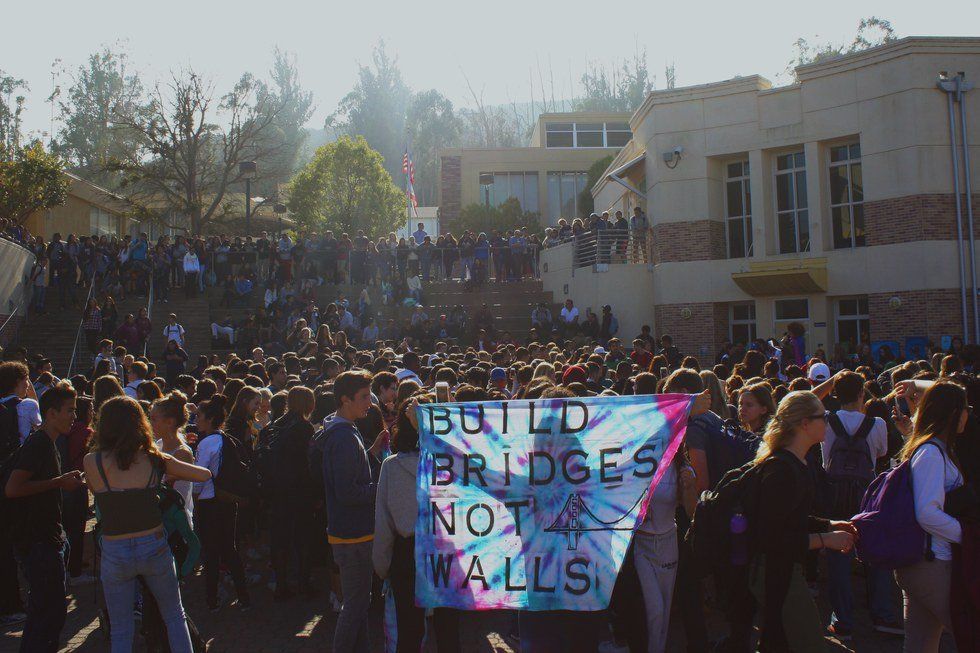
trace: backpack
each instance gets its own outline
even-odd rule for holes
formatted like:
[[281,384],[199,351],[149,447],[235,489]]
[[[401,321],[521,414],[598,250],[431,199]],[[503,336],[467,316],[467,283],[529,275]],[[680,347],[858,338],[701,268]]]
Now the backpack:
[[[696,506],[690,527],[685,537],[685,542],[691,551],[692,567],[698,577],[703,577],[720,568],[748,564],[748,554],[749,530],[758,500],[759,481],[764,464],[751,462],[724,474],[714,488],[703,493]],[[741,526],[739,534],[733,533],[737,515],[741,515]]]
[[[932,560],[934,555],[931,549],[931,535],[925,532],[916,519],[911,464],[914,454],[894,468],[877,476],[869,486],[861,502],[858,513],[851,520],[857,530],[856,553],[860,561],[883,569],[897,569],[914,564],[923,559]],[[936,443],[926,442],[919,447],[931,444],[938,447],[943,456],[945,465],[946,454]]]
[[283,430],[282,417],[278,420],[271,422],[260,431],[256,447],[253,454],[253,468],[259,493],[267,498],[277,487],[282,487],[281,473],[283,469],[281,462],[281,450],[284,440],[282,436]]
[[7,463],[21,446],[17,408],[22,400],[15,396],[0,404],[0,465]]
[[219,453],[218,473],[213,480],[216,499],[229,503],[247,503],[252,499],[258,496],[258,488],[254,475],[242,458],[236,440],[221,432],[222,443]]
[[691,420],[691,424],[696,425],[706,433],[705,454],[707,459],[710,482],[718,483],[728,472],[742,467],[754,459],[762,439],[755,433],[742,429],[736,420],[725,420],[717,424],[707,414],[697,416]]
[[875,417],[866,415],[855,433],[850,435],[837,413],[830,413],[828,423],[836,437],[830,449],[826,466],[826,485],[828,492],[828,511],[827,516],[833,519],[848,519],[858,512],[864,495],[875,476],[875,462],[872,457],[868,437],[875,424]]

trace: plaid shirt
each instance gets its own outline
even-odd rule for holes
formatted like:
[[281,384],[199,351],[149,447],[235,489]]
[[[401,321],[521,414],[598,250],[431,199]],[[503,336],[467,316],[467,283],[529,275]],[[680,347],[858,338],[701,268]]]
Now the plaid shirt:
[[101,331],[102,327],[102,315],[100,310],[95,310],[84,319],[82,328],[85,330]]

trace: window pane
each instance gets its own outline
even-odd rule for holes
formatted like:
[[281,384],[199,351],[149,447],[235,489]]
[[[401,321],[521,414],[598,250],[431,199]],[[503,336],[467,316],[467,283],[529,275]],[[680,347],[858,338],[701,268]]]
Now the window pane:
[[577,123],[576,126],[576,131],[580,132],[587,131],[603,131],[603,123]]
[[521,203],[525,211],[534,212],[539,212],[538,191],[538,177],[537,173],[525,173],[524,178],[524,201]]
[[573,136],[572,132],[548,132],[546,136],[546,141],[547,147],[573,147]]
[[868,303],[868,299],[865,297],[857,299],[858,305],[858,312],[863,315],[869,315]]
[[839,146],[831,148],[830,153],[830,158],[831,162],[837,162],[847,160],[848,156],[848,146]]
[[563,217],[570,218],[575,216],[563,215],[561,210],[560,181],[560,173],[547,173],[547,180],[548,206],[548,217],[549,221],[552,225],[557,224],[559,218]]
[[849,201],[848,192],[847,166],[834,166],[830,168],[830,203],[833,205],[845,203]]
[[557,132],[572,131],[573,127],[573,123],[546,123],[546,132]]
[[797,251],[796,242],[796,232],[794,222],[794,214],[792,212],[779,214],[778,219],[779,241],[780,253],[791,253]]
[[808,208],[807,194],[806,175],[803,171],[795,172],[796,207],[802,209]]
[[852,207],[852,212],[855,235],[855,246],[865,246],[865,228],[863,210],[863,204],[854,204]]
[[576,187],[576,196],[580,195],[580,194],[586,190],[586,185],[588,181],[588,174],[584,172],[577,173],[571,173],[574,175]]
[[863,184],[862,167],[860,163],[851,164],[850,168],[852,195],[852,202],[863,202]]
[[799,152],[794,155],[794,166],[797,168],[805,168],[805,156],[804,152]]
[[841,299],[838,303],[838,313],[842,316],[849,316],[857,314],[857,299]]
[[734,320],[746,320],[751,318],[750,312],[749,308],[753,305],[745,304],[737,304],[732,306],[732,316]]
[[808,252],[810,248],[808,214],[808,210],[802,210],[797,212],[797,220],[798,242],[799,251]]
[[789,320],[798,319],[803,320],[808,319],[808,299],[788,299],[786,300],[777,300],[775,303],[776,320]]
[[746,247],[746,251],[747,255],[751,255],[753,248],[753,242],[752,223],[751,216],[747,215],[745,219]]
[[752,335],[750,332],[750,325],[744,324],[733,324],[731,327],[731,336],[734,344],[747,345],[753,340]]
[[784,170],[788,169],[792,167],[792,155],[781,155],[777,157],[777,170]]
[[732,163],[727,165],[727,174],[728,178],[734,178],[742,176],[742,163],[740,162]]
[[626,145],[630,141],[632,136],[630,132],[612,131],[606,133],[607,147],[621,147]]
[[628,132],[630,131],[630,127],[628,123],[624,123],[607,122],[605,125],[607,131],[623,131]]
[[562,215],[568,218],[581,217],[576,214],[576,195],[575,180],[573,174],[563,174],[561,178],[561,183]]
[[838,320],[837,322],[838,342],[845,343],[851,343],[856,344],[860,342],[859,335],[859,326],[857,320]]
[[832,213],[834,244],[834,248],[848,248],[852,246],[851,241],[851,235],[850,212],[847,206],[841,207],[832,207]]
[[860,159],[861,155],[860,143],[855,143],[850,146],[849,151],[849,155],[852,160]]
[[792,175],[788,174],[781,174],[776,176],[777,210],[781,211],[792,210],[794,207],[794,201],[792,185]]
[[523,179],[523,173],[515,173],[510,175],[510,197],[514,197],[517,198],[523,207],[524,196]]
[[729,258],[741,258],[745,257],[745,244],[743,234],[743,221],[740,219],[730,219],[728,222],[728,234]]
[[579,131],[577,134],[577,147],[603,147],[603,135],[601,131],[589,131],[585,132]]
[[742,181],[727,182],[727,217],[735,217],[743,215],[742,194]]

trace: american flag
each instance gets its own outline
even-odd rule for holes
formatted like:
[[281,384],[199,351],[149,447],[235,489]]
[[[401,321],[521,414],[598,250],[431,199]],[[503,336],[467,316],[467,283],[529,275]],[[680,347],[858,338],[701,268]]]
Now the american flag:
[[402,171],[406,176],[406,193],[410,207],[416,218],[419,218],[417,197],[414,190],[415,170],[414,162],[411,159],[408,149],[406,148],[403,158],[402,165]]

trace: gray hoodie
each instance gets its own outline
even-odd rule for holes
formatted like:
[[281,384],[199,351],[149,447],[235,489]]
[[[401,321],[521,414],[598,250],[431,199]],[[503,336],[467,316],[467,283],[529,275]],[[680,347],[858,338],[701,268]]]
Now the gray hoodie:
[[375,511],[375,535],[373,545],[373,562],[376,573],[381,578],[387,577],[392,558],[394,544],[396,536],[413,537],[418,513],[417,488],[416,480],[420,454],[417,452],[399,453],[384,460],[380,473]]

